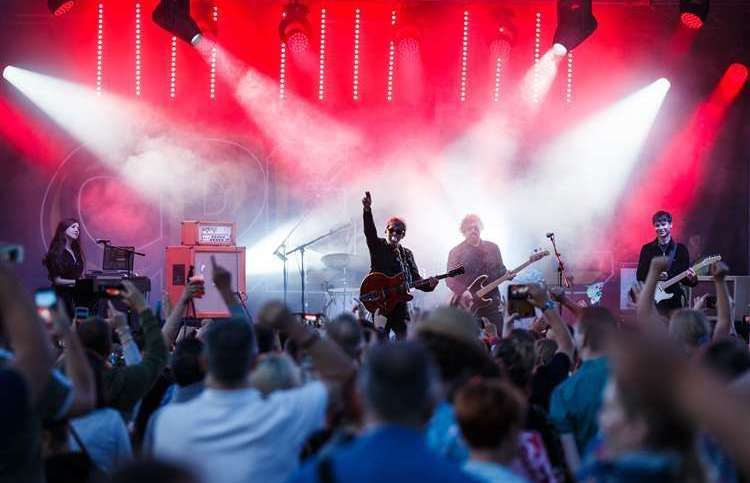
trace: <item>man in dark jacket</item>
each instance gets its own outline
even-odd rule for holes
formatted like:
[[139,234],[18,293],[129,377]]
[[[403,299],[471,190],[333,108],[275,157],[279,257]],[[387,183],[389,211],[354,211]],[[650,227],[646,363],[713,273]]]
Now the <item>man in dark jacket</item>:
[[[404,272],[406,283],[410,285],[415,281],[422,280],[411,251],[400,244],[406,233],[406,223],[398,217],[392,217],[388,219],[385,231],[387,239],[378,237],[371,209],[372,200],[369,191],[362,200],[363,208],[363,225],[371,262],[371,272],[379,272],[391,277]],[[406,322],[409,318],[407,303],[399,303],[389,314],[381,314],[387,317],[386,334],[392,329],[400,340],[406,337]],[[435,278],[431,278],[428,282],[418,287],[422,291],[433,291],[439,281]]]
[[[660,275],[660,280],[665,281],[689,269],[689,254],[686,246],[673,240],[671,235],[672,225],[672,215],[665,211],[658,211],[652,217],[652,223],[656,232],[656,239],[642,246],[636,275],[637,281],[644,282],[650,266],[651,259],[657,256],[665,256],[670,258],[670,263],[666,271]],[[697,284],[697,278],[694,273],[690,273],[686,278],[666,289],[666,293],[674,295],[656,304],[659,313],[667,315],[672,311],[686,305],[681,285],[692,287]]]

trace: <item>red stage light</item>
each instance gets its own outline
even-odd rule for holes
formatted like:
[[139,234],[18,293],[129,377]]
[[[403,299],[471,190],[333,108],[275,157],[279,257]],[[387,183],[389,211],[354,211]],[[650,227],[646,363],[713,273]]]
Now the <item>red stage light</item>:
[[681,13],[681,20],[682,24],[691,29],[695,30],[700,29],[703,25],[703,20],[697,15],[693,13],[687,12]]
[[295,31],[289,35],[287,43],[288,48],[291,53],[298,55],[305,53],[308,50],[310,42],[307,36],[304,32],[300,31]]
[[49,0],[48,4],[51,10],[55,16],[60,16],[65,14],[73,8],[74,4],[73,0],[62,1],[58,0]]
[[747,81],[748,77],[748,69],[745,65],[738,63],[733,63],[727,70],[726,75],[730,82],[736,85],[742,86]]

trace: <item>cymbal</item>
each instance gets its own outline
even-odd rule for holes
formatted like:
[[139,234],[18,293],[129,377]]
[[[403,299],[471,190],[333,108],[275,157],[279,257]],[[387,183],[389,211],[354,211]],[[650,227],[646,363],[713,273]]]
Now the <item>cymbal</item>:
[[330,253],[321,257],[321,261],[327,268],[335,270],[343,270],[349,268],[352,264],[354,257],[353,255],[346,253]]

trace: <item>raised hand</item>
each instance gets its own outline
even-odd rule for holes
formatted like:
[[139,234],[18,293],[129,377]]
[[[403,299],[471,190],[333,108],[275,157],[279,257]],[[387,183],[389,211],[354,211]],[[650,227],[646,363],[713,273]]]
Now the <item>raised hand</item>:
[[557,286],[555,287],[551,287],[549,290],[549,294],[551,299],[557,302],[562,302],[562,300],[566,297],[565,288],[561,286]]
[[221,266],[216,263],[215,255],[214,257],[212,254],[211,258],[213,278],[213,282],[219,291],[231,289],[231,273]]
[[378,329],[385,329],[385,327],[387,323],[387,318],[383,315],[380,313],[380,309],[377,309],[373,315],[373,322],[374,326]]
[[367,191],[362,199],[362,204],[365,209],[370,209],[371,207],[372,201],[371,196],[369,191]]
[[144,296],[135,286],[130,280],[123,280],[122,282],[123,288],[122,295],[124,303],[133,310],[139,313],[147,309],[148,307]]
[[528,293],[528,297],[530,302],[537,307],[543,307],[549,299],[548,291],[547,291],[546,287],[541,284],[529,284]]
[[727,276],[729,272],[729,268],[727,264],[721,261],[715,263],[710,265],[709,271],[711,276],[716,280],[719,281],[723,280]]
[[652,258],[650,263],[651,269],[656,271],[657,273],[661,273],[666,271],[670,263],[670,258],[665,256],[661,256]]
[[111,300],[108,303],[108,315],[106,320],[116,331],[128,326],[126,315],[122,312],[118,311],[114,306]]

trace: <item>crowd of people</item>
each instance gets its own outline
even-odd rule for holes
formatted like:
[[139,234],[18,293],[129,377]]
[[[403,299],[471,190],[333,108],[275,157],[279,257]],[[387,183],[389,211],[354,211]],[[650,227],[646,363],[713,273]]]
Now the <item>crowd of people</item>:
[[655,256],[645,281],[636,287],[637,315],[631,320],[618,320],[606,307],[576,307],[562,290],[532,284],[528,297],[540,318],[529,330],[514,327],[515,316],[495,323],[452,305],[421,313],[408,323],[405,338],[386,329],[387,319],[346,312],[316,328],[306,324],[279,302],[268,303],[250,320],[232,291],[230,272],[214,264],[212,282],[225,300],[231,317],[212,321],[195,331],[181,330],[186,305],[200,288],[191,282],[174,306],[155,311],[132,283],[124,282],[121,300],[139,320],[135,331],[122,311],[110,304],[107,318],[70,319],[63,303],[45,324],[11,266],[0,265],[0,439],[0,482],[320,483],[349,482],[741,482],[750,478],[750,356],[747,342],[734,332],[724,263],[711,265],[717,300],[717,320],[713,324],[700,309],[678,309],[665,318],[653,302],[657,278],[670,260]]

